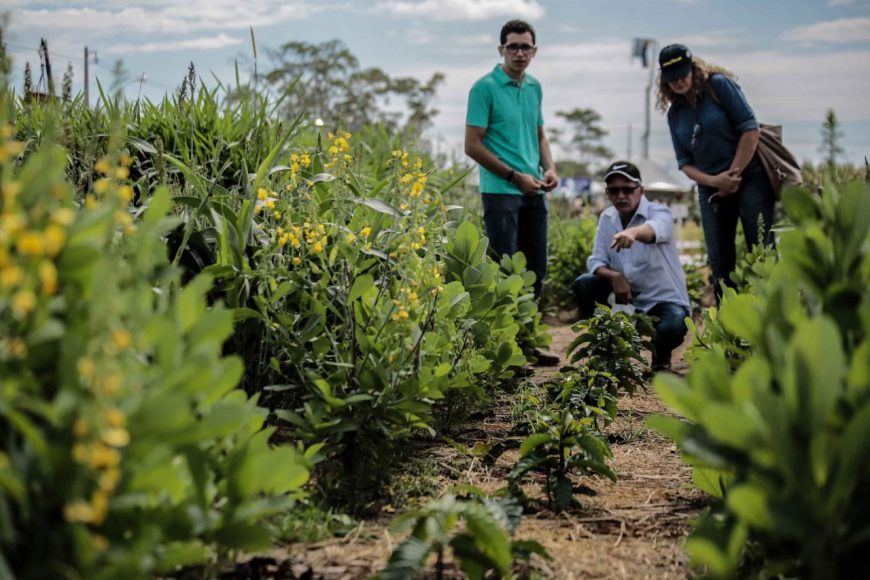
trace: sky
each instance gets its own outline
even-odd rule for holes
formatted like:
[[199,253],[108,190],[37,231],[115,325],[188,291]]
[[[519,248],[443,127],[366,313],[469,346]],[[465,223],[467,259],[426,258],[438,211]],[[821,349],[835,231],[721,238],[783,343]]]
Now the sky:
[[[760,122],[783,125],[784,141],[800,160],[820,161],[821,125],[829,108],[834,110],[842,126],[843,161],[862,164],[870,154],[870,0],[177,0],[32,1],[5,0],[1,8],[8,16],[5,38],[14,63],[13,83],[21,87],[25,60],[34,68],[34,84],[39,80],[38,40],[46,38],[57,85],[68,63],[74,67],[74,90],[82,87],[84,46],[99,58],[90,71],[106,85],[111,81],[112,64],[121,58],[132,79],[125,87],[126,95],[157,99],[178,88],[191,60],[205,83],[234,83],[236,60],[244,77],[248,74],[252,55],[250,27],[255,33],[260,71],[269,69],[268,51],[292,40],[319,43],[340,38],[365,68],[379,67],[392,77],[413,76],[425,82],[435,71],[447,75],[434,103],[439,112],[430,136],[440,150],[461,153],[469,86],[498,63],[499,29],[510,18],[523,18],[535,26],[539,51],[528,71],[543,83],[545,125],[556,128],[562,124],[556,112],[588,107],[598,112],[608,133],[604,143],[622,158],[639,159],[645,122],[646,88],[652,71],[631,55],[634,38],[652,38],[659,47],[676,42],[688,45],[696,55],[734,72]],[[657,110],[652,99],[649,159],[677,173],[665,116]],[[557,147],[556,158],[567,158],[569,154]]]

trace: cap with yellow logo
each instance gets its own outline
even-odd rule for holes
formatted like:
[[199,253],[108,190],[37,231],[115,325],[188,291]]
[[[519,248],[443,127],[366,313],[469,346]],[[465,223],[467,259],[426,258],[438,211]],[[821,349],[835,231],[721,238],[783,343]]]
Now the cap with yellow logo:
[[671,44],[661,49],[659,56],[659,62],[662,81],[667,83],[675,81],[684,77],[691,71],[692,65],[692,53],[685,45],[679,44]]

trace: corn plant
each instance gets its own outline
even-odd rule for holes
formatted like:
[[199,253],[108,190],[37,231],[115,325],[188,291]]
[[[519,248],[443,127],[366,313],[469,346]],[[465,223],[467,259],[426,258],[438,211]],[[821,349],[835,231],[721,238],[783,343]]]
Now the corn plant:
[[717,319],[726,333],[745,344],[745,356],[734,365],[728,346],[707,348],[695,358],[686,381],[673,376],[657,376],[656,389],[666,403],[690,422],[658,416],[649,423],[675,440],[694,469],[694,481],[715,499],[711,510],[700,520],[687,544],[695,562],[704,563],[715,576],[772,575],[813,578],[858,577],[866,571],[870,506],[866,490],[870,485],[870,239],[870,186],[856,181],[841,189],[830,183],[820,198],[801,188],[784,191],[783,205],[792,227],[780,233],[777,261],[770,266],[768,278],[754,282],[753,293],[725,294]]

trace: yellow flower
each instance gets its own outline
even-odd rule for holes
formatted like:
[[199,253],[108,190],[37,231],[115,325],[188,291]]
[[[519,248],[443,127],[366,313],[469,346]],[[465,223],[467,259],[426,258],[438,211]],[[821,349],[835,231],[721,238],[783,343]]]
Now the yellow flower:
[[110,180],[107,178],[103,178],[98,180],[94,184],[94,191],[101,195],[105,193],[108,189],[110,185]]
[[134,191],[132,187],[128,185],[123,185],[120,189],[118,193],[119,197],[123,202],[128,203],[133,199],[134,195]]
[[409,301],[414,302],[416,302],[418,300],[418,296],[415,291],[411,291],[408,295],[408,297]]
[[312,249],[312,250],[315,254],[319,254],[323,251],[323,247],[320,241],[318,241],[313,244]]
[[268,191],[264,188],[260,187],[257,192],[257,198],[261,201],[265,201],[268,197]]
[[125,329],[119,329],[112,332],[111,340],[115,347],[120,350],[125,350],[132,345],[132,335]]
[[16,245],[18,253],[27,256],[40,256],[44,254],[45,250],[45,241],[39,233],[31,231],[24,232],[18,237]]
[[360,231],[359,234],[361,238],[367,239],[371,233],[372,229],[368,226],[364,226]]
[[97,202],[94,196],[90,195],[88,195],[85,200],[85,204],[86,208],[91,209],[93,209],[97,207]]
[[7,123],[3,123],[0,127],[0,138],[4,139],[8,139],[12,136],[14,132],[14,128],[11,124]]
[[114,174],[115,178],[120,179],[122,180],[127,178],[129,175],[129,170],[125,167],[118,167],[117,169],[116,167]]
[[101,158],[95,163],[94,170],[102,174],[108,174],[110,171],[110,164],[106,158]]
[[282,213],[278,211],[275,211],[273,214],[274,219],[279,220],[282,218]]
[[24,270],[19,266],[15,265],[11,265],[0,270],[0,288],[6,289],[10,289],[19,285],[24,280]]
[[123,428],[113,427],[102,432],[101,435],[103,442],[112,447],[123,447],[129,444],[130,440],[129,432]]
[[302,155],[300,161],[303,167],[308,168],[311,163],[311,159],[308,153]]
[[118,481],[120,480],[121,472],[117,467],[109,467],[100,477],[98,482],[99,488],[107,492],[113,492],[117,486]]
[[328,153],[332,155],[337,155],[339,152],[339,148],[333,145],[328,148]]
[[302,262],[301,258],[299,256],[295,256],[292,261],[293,265],[295,266],[299,266]]
[[58,279],[57,270],[53,263],[49,261],[43,261],[39,263],[38,274],[41,284],[43,294],[52,294],[56,293],[58,285]]
[[120,462],[120,454],[117,450],[102,444],[97,444],[92,449],[87,459],[90,466],[95,469],[117,466]]
[[96,366],[91,358],[85,357],[79,360],[77,367],[79,374],[85,382],[90,382],[94,379],[96,371]]
[[[14,337],[7,340],[5,345],[5,349],[9,357],[13,359],[24,359],[27,355],[28,351],[26,343],[20,338]],[[0,345],[4,345],[1,341]]]
[[123,381],[122,376],[118,373],[110,373],[102,378],[101,379],[98,384],[98,388],[106,394],[109,395],[113,395],[117,393]]
[[113,407],[108,409],[104,411],[104,417],[107,423],[112,427],[123,427],[126,422],[126,416],[122,410]]
[[12,295],[10,302],[13,311],[20,315],[26,315],[32,311],[35,307],[37,302],[36,296],[31,290],[21,290]]
[[17,181],[13,181],[6,184],[3,188],[3,197],[10,200],[17,196],[21,189],[21,183]]
[[55,256],[61,251],[66,241],[66,231],[62,226],[52,223],[47,226],[44,232],[45,251],[50,256]]
[[99,525],[104,521],[108,513],[108,495],[103,489],[96,489],[92,495],[91,502],[91,506],[93,510],[93,523]]
[[54,210],[51,214],[51,220],[55,223],[59,225],[66,226],[70,225],[75,219],[75,213],[72,209],[68,208],[59,208]]
[[347,243],[353,243],[356,239],[356,235],[352,233],[348,233],[345,237]]
[[128,167],[132,165],[133,160],[130,155],[126,154],[128,153],[123,153],[120,157],[119,161],[122,166]]
[[23,152],[25,148],[24,143],[16,141],[8,141],[2,149],[0,149],[0,157],[4,157],[7,156],[11,157],[15,157],[19,155]]
[[88,503],[81,500],[77,500],[64,506],[64,516],[67,522],[72,523],[90,523],[94,521],[94,511]]
[[72,428],[74,436],[78,438],[84,437],[89,431],[89,425],[87,421],[83,418],[79,417],[75,421]]

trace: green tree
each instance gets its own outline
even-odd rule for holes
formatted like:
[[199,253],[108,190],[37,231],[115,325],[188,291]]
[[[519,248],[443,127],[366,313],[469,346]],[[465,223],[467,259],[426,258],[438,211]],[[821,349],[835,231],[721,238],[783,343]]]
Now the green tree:
[[843,136],[843,132],[840,127],[840,124],[833,109],[828,109],[821,131],[822,141],[819,150],[824,156],[825,165],[832,171],[837,165],[837,158],[845,152],[844,148],[840,145],[840,141]]
[[[392,78],[380,68],[361,69],[358,58],[338,39],[316,44],[299,41],[292,41],[269,53],[275,67],[264,75],[267,82],[279,95],[284,95],[284,110],[292,116],[302,112],[322,120],[329,126],[337,126],[340,121],[344,128],[354,131],[365,125],[382,122],[393,130],[411,128],[421,131],[429,125],[437,111],[430,107],[437,88],[444,80],[444,75],[436,72],[429,80],[423,83],[412,77]],[[390,97],[404,98],[405,106],[404,111],[391,106]]]
[[613,157],[613,152],[600,142],[609,133],[600,126],[601,115],[593,109],[576,108],[570,111],[557,111],[557,115],[565,120],[572,133],[568,149],[574,148],[578,155],[578,160],[581,165],[587,165],[597,159],[606,160]]

